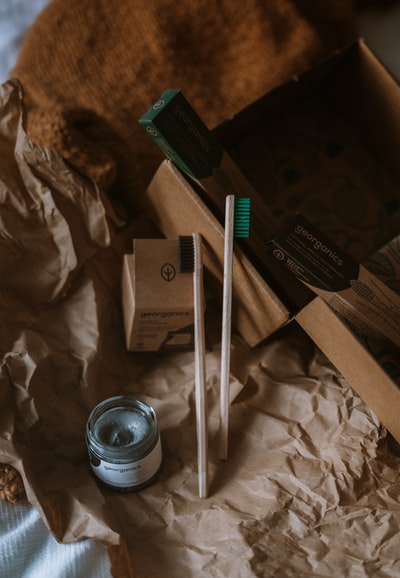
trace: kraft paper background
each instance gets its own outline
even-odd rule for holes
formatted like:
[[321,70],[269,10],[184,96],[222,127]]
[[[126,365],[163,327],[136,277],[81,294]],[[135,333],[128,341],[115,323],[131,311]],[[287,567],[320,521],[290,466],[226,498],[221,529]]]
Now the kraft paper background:
[[[128,353],[125,348],[120,293],[122,257],[131,245],[133,236],[143,233],[142,224],[123,225],[94,185],[75,172],[50,150],[34,146],[23,132],[20,86],[8,82],[0,88],[0,146],[3,161],[0,166],[0,280],[1,347],[0,392],[0,461],[14,464],[23,477],[29,498],[59,541],[72,542],[88,538],[110,545],[126,543],[135,576],[144,578],[206,576],[239,578],[283,576],[398,576],[400,572],[398,541],[400,510],[399,458],[387,448],[386,433],[376,418],[308,338],[293,323],[260,347],[250,349],[236,337],[233,342],[231,428],[229,460],[218,461],[219,311],[210,300],[207,312],[207,374],[210,438],[210,497],[200,500],[197,495],[193,357],[191,352],[161,355]],[[155,407],[160,426],[164,460],[158,482],[139,493],[122,495],[100,487],[90,473],[84,439],[86,420],[94,404],[116,393],[135,395]],[[115,576],[133,575],[127,564]]]

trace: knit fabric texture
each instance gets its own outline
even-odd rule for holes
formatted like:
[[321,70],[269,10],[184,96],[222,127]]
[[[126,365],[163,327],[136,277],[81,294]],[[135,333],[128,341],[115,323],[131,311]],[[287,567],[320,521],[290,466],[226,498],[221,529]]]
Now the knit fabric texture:
[[22,82],[28,106],[27,129],[30,137],[41,144],[55,148],[67,159],[94,178],[99,183],[135,208],[161,158],[161,154],[139,126],[137,120],[159,96],[165,88],[180,88],[208,126],[212,128],[267,92],[347,44],[355,36],[352,0],[340,0],[317,3],[307,0],[230,0],[176,3],[169,0],[96,0],[52,0],[31,29],[12,74]]

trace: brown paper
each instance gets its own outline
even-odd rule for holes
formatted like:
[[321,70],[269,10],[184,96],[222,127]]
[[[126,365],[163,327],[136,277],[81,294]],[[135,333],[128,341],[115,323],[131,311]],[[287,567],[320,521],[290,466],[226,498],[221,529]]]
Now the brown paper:
[[[1,278],[0,461],[14,464],[23,476],[30,502],[35,505],[58,540],[68,542],[89,538],[111,545],[123,544],[120,551],[112,549],[114,577],[133,575],[127,564],[118,569],[118,556],[126,547],[137,578],[167,578],[205,576],[240,578],[267,576],[397,576],[400,572],[397,535],[400,519],[398,479],[399,459],[384,449],[384,432],[377,419],[294,322],[265,344],[251,350],[234,335],[232,350],[229,459],[218,461],[219,313],[212,303],[208,306],[206,324],[210,346],[207,352],[207,386],[209,391],[210,497],[198,499],[194,402],[194,375],[193,352],[166,354],[139,354],[126,352],[121,305],[122,258],[136,231],[122,234],[113,225],[100,193],[52,152],[36,146],[27,139],[21,123],[20,87],[10,82],[1,88],[0,139],[3,161],[0,166],[1,214],[0,260]],[[96,403],[114,394],[132,394],[153,406],[159,418],[164,462],[157,482],[139,493],[119,494],[100,486],[91,475],[84,440],[85,424],[90,411]]]

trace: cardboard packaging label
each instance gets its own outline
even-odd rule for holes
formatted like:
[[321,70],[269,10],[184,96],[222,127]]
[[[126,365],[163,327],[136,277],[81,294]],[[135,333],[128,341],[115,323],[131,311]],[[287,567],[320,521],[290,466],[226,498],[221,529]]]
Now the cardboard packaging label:
[[334,309],[359,330],[369,336],[387,340],[396,346],[400,346],[400,297],[369,271],[324,235],[301,215],[297,214],[291,221],[286,224],[270,243],[274,257],[279,260],[303,282],[326,301]]
[[124,256],[122,287],[123,310],[127,350],[133,351],[151,351],[193,349],[194,310],[193,305],[193,278],[191,274],[179,272],[178,240],[156,239],[134,239],[134,253]]

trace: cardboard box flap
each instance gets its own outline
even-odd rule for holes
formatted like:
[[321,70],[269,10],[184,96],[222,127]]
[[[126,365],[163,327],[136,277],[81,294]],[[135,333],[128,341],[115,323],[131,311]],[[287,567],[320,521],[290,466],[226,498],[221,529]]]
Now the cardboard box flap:
[[352,332],[348,327],[320,297],[316,298],[300,311],[295,319],[341,373],[365,402],[376,414],[379,418],[400,444],[400,423],[399,419],[400,397],[400,389]]
[[364,41],[360,40],[347,53],[345,58],[333,77],[327,79],[325,90],[328,98],[334,103],[340,113],[346,121],[360,137],[376,159],[381,163],[397,182],[400,182],[400,109],[399,105],[400,93],[400,87],[395,79]]

